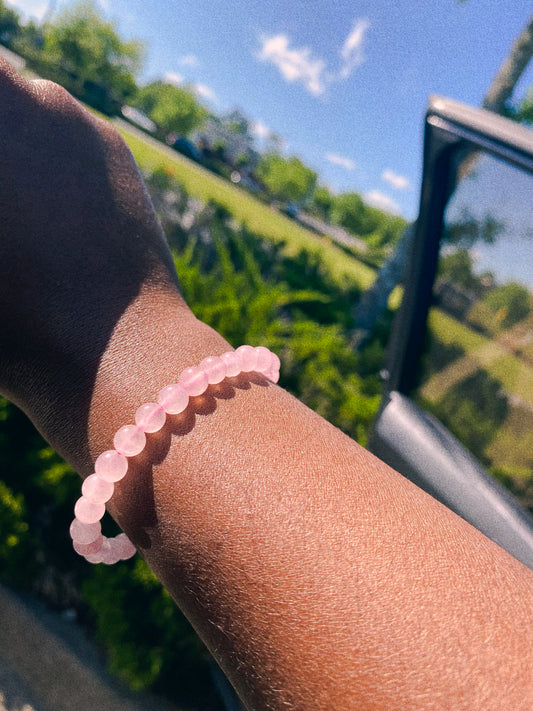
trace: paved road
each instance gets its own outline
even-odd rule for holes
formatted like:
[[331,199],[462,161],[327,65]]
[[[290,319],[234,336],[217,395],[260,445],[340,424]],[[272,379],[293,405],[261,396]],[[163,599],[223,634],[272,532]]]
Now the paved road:
[[93,645],[85,639],[82,631],[77,629],[74,623],[67,623],[51,614],[27,604],[6,588],[0,585],[0,711],[170,711],[170,707],[159,700],[145,696],[134,696],[121,688],[106,672]]

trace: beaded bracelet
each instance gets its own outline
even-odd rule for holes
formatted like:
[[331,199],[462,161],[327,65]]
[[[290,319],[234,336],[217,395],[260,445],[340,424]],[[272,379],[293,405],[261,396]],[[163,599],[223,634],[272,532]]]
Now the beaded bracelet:
[[135,415],[135,424],[122,426],[113,437],[114,449],[103,452],[95,461],[95,471],[82,484],[82,494],[74,508],[75,517],[70,527],[74,550],[92,563],[112,564],[132,557],[137,550],[124,532],[113,538],[102,536],[100,521],[106,510],[105,505],[112,498],[115,483],[124,478],[128,469],[128,457],[136,456],[144,449],[146,442],[146,433],[158,432],[163,426],[167,415],[179,414],[187,408],[190,397],[202,395],[209,385],[219,383],[226,377],[234,377],[243,372],[255,371],[263,374],[275,384],[279,378],[280,359],[264,346],[254,347],[244,344],[235,351],[229,351],[221,355],[204,358],[198,366],[185,369],[180,375],[177,383],[166,386],[160,391],[157,400],[140,406]]

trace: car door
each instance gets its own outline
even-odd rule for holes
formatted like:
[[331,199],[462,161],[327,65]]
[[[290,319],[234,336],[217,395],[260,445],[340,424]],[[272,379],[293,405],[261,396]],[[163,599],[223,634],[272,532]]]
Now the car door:
[[[368,448],[533,569],[533,518],[526,512],[528,502],[533,511],[533,132],[505,118],[438,97],[431,98],[426,118],[424,140],[424,162],[420,206],[400,308],[396,317],[389,347],[383,400],[369,440]],[[502,480],[521,496],[521,504],[501,485]]]

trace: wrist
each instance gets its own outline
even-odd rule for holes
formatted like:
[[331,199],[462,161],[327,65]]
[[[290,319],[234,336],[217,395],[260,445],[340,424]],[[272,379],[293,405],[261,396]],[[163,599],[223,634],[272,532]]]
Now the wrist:
[[101,451],[111,446],[114,433],[121,426],[133,420],[136,409],[143,403],[153,401],[162,387],[176,381],[179,375],[185,368],[198,363],[207,355],[217,355],[230,348],[229,344],[218,334],[196,318],[178,295],[160,295],[156,297],[148,294],[141,296],[127,308],[116,325],[99,364],[91,396],[86,432],[89,460],[80,472],[84,476],[89,473],[95,459]]
[[229,346],[218,334],[195,318],[177,290],[148,287],[144,288],[121,312],[117,319],[102,318],[108,324],[98,329],[97,323],[89,324],[83,318],[83,328],[78,326],[73,338],[58,339],[53,350],[30,343],[22,365],[16,369],[20,375],[17,390],[5,391],[7,396],[27,413],[41,433],[64,459],[84,478],[92,473],[94,461],[98,454],[111,446],[114,432],[129,421],[140,404],[152,400],[162,386],[172,382],[183,369],[209,355],[227,350]]

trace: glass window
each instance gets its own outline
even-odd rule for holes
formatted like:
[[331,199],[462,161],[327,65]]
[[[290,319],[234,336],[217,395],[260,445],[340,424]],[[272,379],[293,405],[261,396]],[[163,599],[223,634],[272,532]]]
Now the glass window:
[[484,465],[512,488],[533,508],[533,176],[488,154],[471,151],[458,156],[456,187],[447,204],[444,229],[430,315],[427,347],[422,364],[422,374],[416,394],[417,400],[440,419]]

